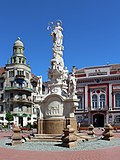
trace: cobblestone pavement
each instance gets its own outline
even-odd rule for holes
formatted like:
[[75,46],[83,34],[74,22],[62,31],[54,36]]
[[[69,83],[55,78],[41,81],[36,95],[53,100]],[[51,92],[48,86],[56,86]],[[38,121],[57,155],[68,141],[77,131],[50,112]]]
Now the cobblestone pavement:
[[[120,160],[120,145],[119,147],[115,147],[103,149],[92,150],[78,151],[64,151],[58,152],[40,151],[26,151],[10,149],[4,148],[0,148],[0,160],[114,160]],[[0,132],[0,139],[2,139],[11,135],[13,133],[9,132]],[[118,132],[119,133],[115,133],[115,137],[120,138],[120,133]],[[102,131],[96,130],[96,134],[100,134],[101,132]]]

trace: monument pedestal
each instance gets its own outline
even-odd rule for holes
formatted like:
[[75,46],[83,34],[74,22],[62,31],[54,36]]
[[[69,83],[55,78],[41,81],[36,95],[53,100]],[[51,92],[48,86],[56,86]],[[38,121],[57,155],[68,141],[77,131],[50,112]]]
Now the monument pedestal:
[[43,120],[43,134],[62,134],[63,133],[64,123],[65,119],[61,118],[51,118]]
[[[43,119],[45,120],[39,119],[38,120],[38,134],[62,134],[63,132],[64,127],[65,129],[66,123],[66,119],[64,118],[49,118],[47,119]],[[69,123],[71,126],[71,127],[75,129],[76,132],[77,130],[77,123],[75,118],[73,117],[69,118],[67,119],[69,119]]]

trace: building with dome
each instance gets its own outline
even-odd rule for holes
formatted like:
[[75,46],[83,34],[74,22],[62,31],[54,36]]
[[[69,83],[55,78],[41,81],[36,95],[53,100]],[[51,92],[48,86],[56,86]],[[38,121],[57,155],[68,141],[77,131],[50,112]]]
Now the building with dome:
[[13,123],[17,125],[24,126],[28,125],[29,124],[33,124],[33,122],[37,120],[37,113],[35,107],[34,109],[33,97],[35,94],[39,94],[39,92],[37,88],[40,88],[42,84],[39,83],[39,85],[37,84],[39,80],[42,77],[38,77],[32,74],[30,65],[26,62],[26,58],[24,54],[24,45],[20,38],[18,37],[13,46],[13,53],[7,64],[6,63],[5,67],[0,68],[0,123],[4,125],[8,124],[6,119],[5,119],[7,111],[8,112],[10,112],[14,117]]

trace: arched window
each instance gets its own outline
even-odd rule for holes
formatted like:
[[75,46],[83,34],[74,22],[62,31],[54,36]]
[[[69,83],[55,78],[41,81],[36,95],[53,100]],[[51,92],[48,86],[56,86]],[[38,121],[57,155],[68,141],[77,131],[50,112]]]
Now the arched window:
[[93,108],[97,108],[98,103],[97,96],[95,93],[92,97],[92,106]]
[[21,58],[19,58],[19,63],[21,63]]
[[82,104],[83,106],[82,101],[82,96],[78,96],[79,102],[79,104],[78,109],[82,109]]
[[102,94],[100,96],[100,107],[105,107],[105,96],[106,95]]
[[94,109],[92,110],[97,109],[104,109],[106,105],[106,99],[105,90],[101,89],[94,89],[93,91],[92,89],[91,96],[91,109]]
[[116,93],[118,94],[115,94],[115,107],[120,107],[120,93]]

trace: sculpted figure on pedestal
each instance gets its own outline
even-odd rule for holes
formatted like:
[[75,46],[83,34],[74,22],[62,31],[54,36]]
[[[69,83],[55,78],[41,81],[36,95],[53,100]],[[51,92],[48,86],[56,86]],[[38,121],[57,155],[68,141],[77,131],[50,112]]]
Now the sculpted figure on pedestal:
[[53,49],[53,54],[56,54],[62,57],[63,55],[64,46],[60,46],[58,47],[54,42],[53,46],[52,51]]
[[69,75],[69,88],[68,86],[69,90],[69,95],[75,95],[76,91],[76,82],[74,73],[73,73]]
[[62,26],[62,22],[59,20],[55,21],[57,22],[50,22],[48,28],[49,29],[51,30],[51,34],[53,41],[53,48],[52,46],[53,54],[53,58],[51,60],[51,68],[49,68],[49,75],[47,75],[51,78],[49,79],[61,79],[62,73],[63,75],[64,67],[64,62],[63,57],[62,59],[64,47],[62,46],[63,40],[63,33],[62,35],[63,28],[60,26]]
[[53,44],[54,42],[57,46],[61,46],[63,42],[63,35],[61,31],[64,29],[62,28],[60,23],[58,22],[54,30],[52,31],[51,35],[53,39]]
[[42,77],[41,76],[37,76],[38,79],[36,89],[37,94],[42,94]]
[[64,65],[63,58],[59,56],[55,56],[51,61],[52,68],[53,70],[57,70],[58,72],[62,72],[62,71],[64,67]]

